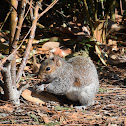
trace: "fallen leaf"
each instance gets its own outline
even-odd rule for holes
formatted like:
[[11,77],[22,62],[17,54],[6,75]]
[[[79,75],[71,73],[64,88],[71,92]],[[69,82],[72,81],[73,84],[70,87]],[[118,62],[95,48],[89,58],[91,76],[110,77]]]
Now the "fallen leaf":
[[43,43],[42,50],[50,50],[51,49],[60,47],[61,44],[58,42],[46,42],[44,45]]
[[95,29],[94,33],[95,37],[96,40],[101,43],[105,44],[106,43],[105,39],[106,41],[105,36],[105,29],[104,22],[106,21],[102,20],[100,21],[95,22],[95,26],[94,24]]
[[43,54],[48,54],[50,52],[54,54],[55,55],[59,55],[61,57],[65,57],[67,55],[71,54],[72,52],[70,48],[66,48],[65,46],[58,42],[46,42],[42,47],[42,54],[45,53]]
[[26,89],[22,94],[22,97],[27,100],[33,102],[41,104],[45,104],[45,102],[52,101],[58,101],[56,97],[51,94],[45,92],[39,93],[35,93],[32,88],[28,88],[30,89]]
[[64,57],[72,53],[71,49],[69,48],[65,48],[61,49],[59,48],[55,48],[50,51],[51,52],[55,55],[59,55],[60,57]]
[[[39,99],[40,98],[32,97],[32,91],[28,89],[27,89],[22,93],[22,97],[27,100],[33,102],[43,104],[45,104],[45,102]],[[36,96],[37,96],[37,95],[36,94]]]

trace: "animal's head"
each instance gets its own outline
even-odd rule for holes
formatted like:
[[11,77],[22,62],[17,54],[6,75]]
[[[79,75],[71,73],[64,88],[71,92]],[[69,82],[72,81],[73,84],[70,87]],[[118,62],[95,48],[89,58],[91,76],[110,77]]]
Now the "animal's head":
[[39,70],[38,74],[38,78],[42,80],[43,82],[48,83],[52,81],[53,79],[57,77],[58,72],[57,71],[62,67],[62,63],[61,58],[57,57],[59,56],[55,56],[47,59],[43,62],[42,63]]

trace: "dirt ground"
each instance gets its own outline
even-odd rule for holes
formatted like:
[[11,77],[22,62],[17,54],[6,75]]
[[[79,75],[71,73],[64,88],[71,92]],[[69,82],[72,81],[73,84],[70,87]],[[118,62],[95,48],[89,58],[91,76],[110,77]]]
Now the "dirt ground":
[[106,67],[98,65],[97,64],[98,74],[99,72],[100,87],[99,91],[96,97],[96,104],[93,106],[89,107],[84,110],[80,110],[74,109],[74,105],[78,104],[70,101],[63,96],[57,96],[58,102],[54,101],[47,102],[46,104],[42,105],[33,103],[21,98],[21,105],[19,106],[15,106],[9,103],[10,102],[0,101],[0,125],[7,125],[5,126],[14,125],[36,125],[57,126],[61,125],[74,126],[86,125],[107,126],[126,126],[126,68],[125,66],[121,68],[116,66]]

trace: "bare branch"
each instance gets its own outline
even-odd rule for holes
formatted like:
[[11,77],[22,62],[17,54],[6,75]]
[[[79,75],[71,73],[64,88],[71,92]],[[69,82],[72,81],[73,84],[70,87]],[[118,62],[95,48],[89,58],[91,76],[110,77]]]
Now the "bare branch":
[[[9,45],[10,49],[11,51],[11,46],[14,39],[15,31],[16,31],[17,21],[18,20],[17,16],[17,12],[13,9],[11,13],[11,17],[10,28],[10,39],[9,43],[10,47]],[[18,6],[17,0],[11,0],[11,4],[17,9],[17,4]]]
[[122,4],[122,0],[120,0],[120,7],[121,15],[123,15],[123,11]]
[[[13,52],[7,57],[5,59],[3,59],[2,63],[0,63],[0,69],[2,69],[2,64],[4,64],[8,58],[9,59],[11,56],[14,55],[14,53],[16,53],[16,52],[21,46],[29,34],[35,24],[33,24],[25,36],[24,39],[22,41],[19,46],[17,47],[17,49],[14,50],[14,52]],[[53,3],[53,4],[52,3],[42,12],[41,15],[39,15],[37,20],[42,16],[43,16],[43,14],[44,14],[50,9],[58,2],[58,0],[55,0]],[[53,5],[53,6],[52,5]]]
[[38,15],[39,5],[37,4],[35,8],[34,17],[33,24],[32,22],[32,27],[29,40],[27,46],[26,50],[23,57],[22,61],[17,74],[16,82],[18,82],[18,81],[22,75],[24,68],[26,65],[27,60],[30,52],[30,50],[32,46],[32,42],[34,38],[35,34],[36,26],[38,18],[37,19]]
[[17,13],[17,8],[15,8],[15,6],[8,0],[6,0],[13,8]]
[[2,24],[1,28],[0,26],[0,31],[1,31],[3,27],[9,16],[12,10],[11,8],[9,12],[8,12],[4,21]]
[[[21,2],[20,11],[18,24],[15,35],[14,41],[12,43],[11,52],[13,52],[17,47],[17,43],[18,43],[21,30],[21,28],[24,20],[23,16],[24,18],[26,4],[26,0],[22,0]],[[11,69],[12,83],[14,85],[16,85],[16,53],[14,53],[14,56],[11,62]]]
[[[27,48],[25,52],[24,56],[22,60],[22,62],[19,68],[17,75],[16,82],[18,82],[18,81],[22,75],[24,68],[26,65],[27,60],[30,52],[31,46],[32,48],[32,43],[35,33],[35,32],[37,21],[42,15],[43,17],[44,12],[45,13],[55,5],[58,1],[59,0],[54,0],[54,2],[49,5],[42,13],[38,15],[39,5],[37,4],[35,8],[34,18],[35,18],[33,21],[31,29],[32,29],[30,34],[30,38],[28,43]],[[42,0],[40,0],[39,2],[40,4]]]
[[40,13],[38,17],[39,19],[42,15],[43,17],[43,13],[44,14],[56,4],[59,0],[54,0],[41,14]]
[[32,0],[29,7],[29,8],[26,13],[24,17],[24,20],[31,9],[32,7]]

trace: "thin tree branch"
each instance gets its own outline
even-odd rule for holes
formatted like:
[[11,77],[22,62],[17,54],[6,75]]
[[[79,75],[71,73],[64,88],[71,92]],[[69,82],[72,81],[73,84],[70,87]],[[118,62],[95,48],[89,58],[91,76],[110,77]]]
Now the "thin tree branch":
[[27,11],[24,17],[24,19],[25,19],[32,7],[32,0],[28,10]]
[[123,15],[123,11],[122,4],[122,0],[120,0],[120,7],[121,15]]
[[[21,2],[20,11],[18,25],[16,31],[14,40],[12,44],[11,51],[12,53],[15,49],[16,51],[18,40],[19,42],[19,38],[22,26],[24,20],[23,16],[24,18],[26,4],[26,0],[22,0]],[[16,85],[16,53],[14,53],[14,56],[11,62],[11,69],[12,83],[14,85]]]
[[[36,5],[34,17],[35,17],[34,21],[33,19],[32,28],[29,41],[27,47],[26,51],[25,52],[24,56],[22,60],[22,62],[19,68],[17,75],[16,81],[17,83],[22,75],[24,68],[26,65],[27,60],[30,52],[31,46],[32,48],[32,43],[35,33],[35,32],[37,21],[42,15],[43,17],[44,12],[45,13],[55,5],[58,1],[59,0],[55,0],[54,2],[50,4],[51,5],[47,7],[42,13],[38,15],[38,13],[39,5]],[[39,0],[41,1],[43,0]],[[41,3],[40,1],[39,3]],[[37,18],[36,16],[37,14]]]
[[98,0],[96,0],[95,3],[95,21],[97,21],[98,16],[97,18],[98,13],[97,15],[98,11]]
[[38,17],[39,19],[42,15],[43,17],[43,13],[44,14],[56,4],[59,0],[54,0],[41,14],[40,13]]
[[9,0],[5,0],[13,7],[13,9],[18,13],[17,9]]
[[[20,44],[17,48],[18,49],[14,50],[14,52],[13,52],[7,57],[2,60],[2,63],[0,63],[0,69],[4,68],[2,67],[3,65],[6,61],[8,59],[14,55],[14,53],[16,53],[16,51],[20,48],[27,37],[35,24],[33,24],[29,30]],[[51,6],[53,5],[50,4],[45,10],[47,11],[44,11],[44,14],[42,11],[41,15],[45,14],[49,9],[50,8],[51,9],[50,5]],[[40,14],[38,18],[39,19],[40,18]],[[57,0],[57,2],[55,4],[59,1]],[[54,0],[54,2],[55,2],[55,1]]]
[[35,8],[34,17],[33,24],[32,22],[32,27],[29,40],[27,46],[27,47],[24,54],[22,61],[17,74],[16,82],[18,82],[18,81],[22,75],[22,73],[24,69],[24,68],[26,65],[27,60],[30,52],[30,50],[32,46],[32,44],[35,34],[36,27],[38,16],[39,5],[37,4]]
[[3,27],[9,16],[12,10],[12,7],[9,12],[8,12],[4,21],[2,24],[1,28],[0,26],[0,31],[1,31]]
[[[21,43],[20,44],[8,57],[4,58],[0,64],[0,71],[3,67],[3,65],[6,61],[6,60],[11,58],[17,51],[22,45],[25,40],[29,34],[32,28],[33,27],[31,27],[28,32],[25,36]],[[28,12],[27,12],[24,17],[26,17],[28,13]],[[29,11],[30,7],[29,7],[28,11]]]
[[[10,27],[10,34],[9,47],[10,53],[11,51],[11,49],[14,38],[15,33],[17,24],[18,17],[17,16],[17,11],[16,11],[13,9],[11,13]],[[18,6],[17,0],[11,0],[11,4],[17,9],[17,4]]]

